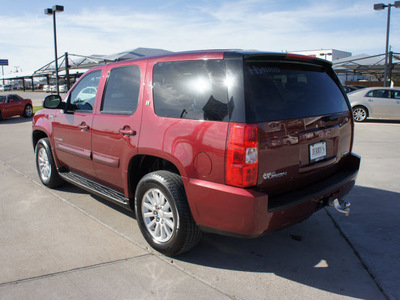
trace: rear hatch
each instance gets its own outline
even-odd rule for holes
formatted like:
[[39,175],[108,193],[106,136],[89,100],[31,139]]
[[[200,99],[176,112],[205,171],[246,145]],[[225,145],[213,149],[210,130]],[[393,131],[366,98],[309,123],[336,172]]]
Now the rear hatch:
[[353,123],[348,103],[340,87],[337,79],[329,63],[298,56],[288,56],[275,59],[249,58],[244,63],[244,70],[246,98],[246,123],[256,123],[258,127],[259,149],[258,175],[257,188],[270,196],[270,206],[281,205],[273,200],[280,201],[282,195],[304,189],[327,179],[340,172],[343,159],[350,154],[353,135]]

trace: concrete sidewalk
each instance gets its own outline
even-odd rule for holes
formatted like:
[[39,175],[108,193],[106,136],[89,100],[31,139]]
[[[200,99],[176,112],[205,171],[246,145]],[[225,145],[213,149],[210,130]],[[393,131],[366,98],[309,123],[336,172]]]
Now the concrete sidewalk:
[[[363,171],[371,172],[374,163],[380,142],[376,149],[363,142],[370,139],[370,131],[375,128],[388,145],[394,141],[388,137],[399,131],[397,125],[384,126],[372,123],[357,125],[356,152],[365,155],[360,176],[361,183],[347,199],[353,203],[353,210],[348,219],[328,209],[333,218],[334,222],[324,209],[302,223],[258,239],[244,240],[206,234],[197,248],[174,259],[162,256],[150,250],[142,237],[132,214],[68,184],[56,190],[49,190],[40,184],[36,173],[30,137],[30,123],[22,118],[13,118],[0,122],[0,134],[7,143],[1,143],[0,160],[0,241],[0,263],[2,267],[0,274],[0,299],[108,299],[112,298],[129,299],[223,299],[340,299],[349,298],[374,299],[397,298],[399,294],[397,264],[399,266],[397,237],[400,228],[392,206],[398,200],[397,183],[390,178],[386,179],[387,185],[383,186]],[[398,167],[390,161],[392,148],[388,146],[386,156],[384,172]],[[379,214],[374,214],[375,209],[374,202],[375,196],[386,197]],[[384,257],[378,257],[385,251]]]

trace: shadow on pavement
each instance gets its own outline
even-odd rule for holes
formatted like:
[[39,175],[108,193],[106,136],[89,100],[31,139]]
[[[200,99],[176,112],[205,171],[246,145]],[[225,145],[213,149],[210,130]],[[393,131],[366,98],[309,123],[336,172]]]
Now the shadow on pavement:
[[[371,188],[356,186],[346,199],[352,203],[352,212],[348,218],[336,212],[331,208],[327,208],[335,221],[353,246],[350,247],[323,209],[301,223],[256,239],[240,239],[206,233],[197,247],[175,258],[176,264],[182,264],[195,274],[200,267],[215,268],[215,278],[206,278],[210,281],[219,281],[225,271],[235,271],[252,275],[269,273],[310,287],[345,296],[367,299],[376,298],[377,294],[385,298],[380,292],[360,260],[354,253],[354,249],[383,289],[386,295],[396,295],[398,291],[397,283],[400,282],[400,276],[392,266],[399,260],[397,251],[400,244],[400,222],[397,216],[400,209],[400,193]],[[91,195],[93,199],[134,219],[134,213],[99,197]],[[64,192],[82,194],[88,193],[68,183],[58,189]],[[379,214],[376,213],[376,199],[380,200]],[[245,279],[243,289],[249,288]],[[386,282],[382,285],[382,276]],[[377,254],[371,256],[371,252]],[[385,276],[386,272],[391,276]]]
[[[205,234],[199,246],[191,251],[178,257],[180,261],[220,269],[225,269],[246,272],[271,273],[296,282],[319,289],[342,295],[366,299],[372,298],[368,290],[357,288],[357,284],[352,284],[358,280],[370,280],[370,287],[373,282],[365,270],[363,279],[351,268],[358,259],[351,248],[340,235],[332,223],[324,216],[326,212],[322,210],[304,222],[257,239],[237,239],[209,234]],[[382,190],[357,186],[346,199],[351,202],[353,210],[348,218],[337,213],[331,208],[326,208],[337,221],[341,227],[342,222],[346,222],[346,226],[351,228],[350,232],[344,228],[344,233],[351,243],[356,243],[356,250],[374,276],[380,281],[378,274],[384,276],[384,270],[393,269],[393,274],[398,269],[392,267],[398,260],[400,222],[398,216],[400,208],[400,194]],[[397,284],[400,280],[400,275],[384,279],[393,283],[392,289],[397,288]],[[382,199],[379,217],[375,214],[376,210],[376,199]],[[357,195],[368,195],[375,200],[364,202]],[[388,291],[384,288],[386,294],[397,295]],[[371,253],[376,251],[376,255],[367,257]],[[357,269],[363,269],[360,262]]]
[[136,220],[135,213],[135,212],[128,209],[123,206],[117,204],[102,198],[78,187],[73,185],[69,183],[65,183],[60,186],[60,187],[54,189],[59,191],[83,195],[84,194],[90,195],[93,199],[101,203],[106,206],[110,207],[110,209],[113,209],[119,212]]
[[7,118],[0,120],[0,125],[20,124],[25,123],[32,123],[32,118],[26,118],[18,116],[16,116],[14,117]]

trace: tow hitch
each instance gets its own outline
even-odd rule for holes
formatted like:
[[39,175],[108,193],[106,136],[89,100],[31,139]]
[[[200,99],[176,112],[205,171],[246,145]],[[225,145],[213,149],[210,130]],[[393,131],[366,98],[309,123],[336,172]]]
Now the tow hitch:
[[346,215],[347,216],[349,215],[350,209],[351,204],[349,202],[341,201],[337,198],[333,199],[334,198],[330,198],[328,204],[329,202],[329,205],[334,207],[337,211]]

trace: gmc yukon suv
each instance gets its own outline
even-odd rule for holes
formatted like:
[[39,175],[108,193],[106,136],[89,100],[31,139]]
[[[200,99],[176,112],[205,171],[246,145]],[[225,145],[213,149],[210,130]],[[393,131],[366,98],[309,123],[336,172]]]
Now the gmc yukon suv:
[[54,187],[66,181],[134,210],[142,234],[153,248],[166,255],[173,256],[189,250],[197,244],[203,231],[242,237],[255,237],[304,220],[317,210],[329,204],[347,214],[349,204],[341,199],[353,188],[361,159],[352,153],[354,126],[351,109],[347,98],[329,62],[292,54],[233,51],[197,51],[119,62],[96,67],[85,73],[67,94],[64,100],[54,94],[45,98],[44,109],[34,115],[32,137],[39,177],[45,186]]

